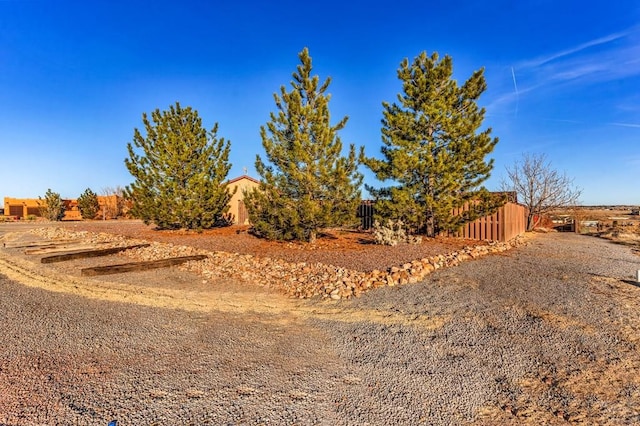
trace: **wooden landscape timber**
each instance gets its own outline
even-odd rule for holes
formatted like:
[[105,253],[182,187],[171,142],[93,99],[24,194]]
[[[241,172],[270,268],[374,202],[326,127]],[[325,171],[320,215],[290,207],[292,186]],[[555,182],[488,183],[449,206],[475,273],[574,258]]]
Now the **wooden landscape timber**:
[[150,244],[138,244],[129,246],[101,249],[77,251],[44,257],[41,259],[41,263],[51,263],[79,259],[105,256],[118,253],[130,249],[146,247],[150,246]]
[[194,255],[190,256],[177,257],[150,261],[133,262],[129,263],[105,266],[85,268],[81,269],[81,275],[86,276],[95,276],[131,272],[143,271],[147,270],[167,267],[181,264],[190,261],[196,261],[205,259],[207,255]]
[[76,244],[68,244],[52,246],[45,246],[37,248],[33,248],[24,250],[24,254],[29,254],[33,255],[42,254],[58,253],[65,252],[80,250],[96,249],[98,245],[102,245],[109,244],[106,242],[102,242],[98,243]]

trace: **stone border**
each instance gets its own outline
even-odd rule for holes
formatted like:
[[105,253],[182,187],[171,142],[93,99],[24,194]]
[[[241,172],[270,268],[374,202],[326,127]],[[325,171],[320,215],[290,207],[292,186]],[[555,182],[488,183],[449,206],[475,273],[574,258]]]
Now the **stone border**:
[[[157,260],[171,257],[204,254],[208,257],[201,261],[187,262],[182,268],[202,275],[205,280],[221,279],[230,277],[279,290],[289,296],[304,299],[319,296],[326,299],[339,300],[344,298],[359,297],[362,293],[379,287],[401,285],[418,282],[434,271],[441,268],[455,266],[464,261],[506,251],[523,243],[524,238],[520,236],[508,242],[489,242],[485,245],[465,247],[461,250],[413,261],[381,271],[362,272],[326,264],[301,262],[292,263],[279,259],[256,257],[252,255],[218,251],[212,252],[185,246],[154,242],[148,247],[127,250],[124,255],[140,260]],[[75,232],[60,228],[41,228],[30,231],[45,238],[79,237],[93,242],[109,240],[114,244],[121,245],[132,241],[121,236],[103,233],[92,233],[87,231]],[[136,242],[144,242],[140,240],[132,240]]]
[[[365,273],[333,267],[337,277],[331,276],[329,281],[320,286],[314,287],[315,291],[310,294],[308,286],[300,286],[295,284],[295,277],[290,281],[289,294],[296,297],[306,298],[318,295],[335,300],[339,300],[343,298],[359,297],[362,293],[379,287],[401,285],[420,282],[428,275],[438,269],[457,265],[464,261],[481,257],[486,255],[505,251],[522,244],[522,237],[518,237],[506,243],[492,242],[482,246],[466,247],[461,250],[425,258],[406,263],[401,266],[395,266],[383,271],[377,270]],[[296,278],[303,282],[308,278],[303,275]]]

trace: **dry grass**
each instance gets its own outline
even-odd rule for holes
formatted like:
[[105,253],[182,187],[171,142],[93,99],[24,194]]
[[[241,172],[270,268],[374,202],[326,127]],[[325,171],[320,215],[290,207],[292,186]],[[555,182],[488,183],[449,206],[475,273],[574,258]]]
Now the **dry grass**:
[[581,233],[606,239],[616,243],[632,247],[636,249],[636,253],[640,254],[640,215],[632,215],[630,209],[612,208],[592,208],[584,207],[584,208],[560,210],[552,212],[552,215],[563,216],[568,215],[573,217],[579,221],[597,221],[599,226],[591,227],[582,226],[580,230]]

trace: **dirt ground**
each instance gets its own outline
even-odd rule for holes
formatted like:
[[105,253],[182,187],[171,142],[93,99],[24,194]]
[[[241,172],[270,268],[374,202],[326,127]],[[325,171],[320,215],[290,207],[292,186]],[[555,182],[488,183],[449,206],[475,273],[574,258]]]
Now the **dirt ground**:
[[[0,425],[104,424],[117,419],[119,425],[220,424],[254,425],[503,424],[636,424],[640,422],[640,290],[633,275],[640,267],[640,257],[627,246],[577,234],[533,234],[525,246],[432,273],[422,283],[377,289],[357,299],[338,302],[288,299],[266,288],[221,278],[205,284],[200,276],[175,268],[96,278],[80,277],[77,268],[107,260],[81,260],[44,266],[18,249],[0,248],[0,402]],[[286,244],[276,249],[254,248],[257,254],[324,259],[332,249],[308,249]],[[154,238],[175,238],[218,251],[224,242],[222,236],[156,234]],[[0,242],[34,241],[26,224],[0,224]],[[340,257],[367,258],[371,245],[326,239],[341,246]],[[388,265],[395,264],[408,253],[386,251]],[[135,238],[144,238],[138,225],[118,224],[136,230]],[[434,244],[420,250],[442,250]]]

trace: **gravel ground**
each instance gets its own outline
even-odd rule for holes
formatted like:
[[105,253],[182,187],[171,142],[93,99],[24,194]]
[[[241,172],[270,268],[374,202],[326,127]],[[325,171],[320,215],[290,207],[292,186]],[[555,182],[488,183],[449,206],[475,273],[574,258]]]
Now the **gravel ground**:
[[340,411],[355,424],[379,424],[382,418],[394,419],[394,423],[415,424],[419,418],[430,424],[482,423],[487,424],[561,424],[565,421],[589,424],[640,424],[640,358],[637,345],[640,340],[640,290],[631,279],[640,267],[640,258],[631,254],[629,249],[596,239],[569,234],[538,235],[529,246],[441,271],[420,285],[381,289],[351,303],[355,310],[364,308],[419,316],[425,314],[446,319],[441,327],[426,332],[411,326],[375,324],[365,321],[354,324],[322,322],[318,326],[331,331],[340,357],[346,360],[351,371],[374,388],[362,394],[353,394],[340,405]]
[[[222,280],[207,288],[197,276],[171,269],[157,274],[130,275],[111,282],[76,278],[72,281],[34,264],[27,275],[24,261],[0,248],[0,399],[0,425],[101,425],[117,418],[119,425],[164,424],[312,425],[453,424],[640,424],[640,289],[632,281],[640,260],[629,248],[598,239],[569,234],[542,234],[534,236],[527,245],[435,272],[420,284],[381,288],[356,299],[338,302],[290,300],[265,290]],[[174,289],[166,281],[178,283]]]

